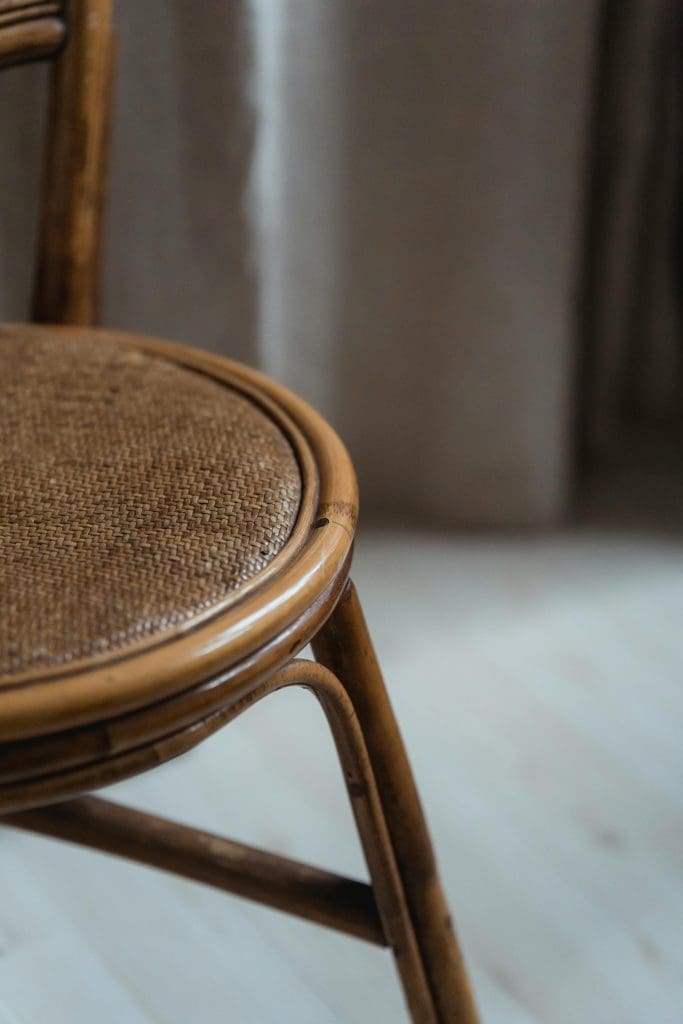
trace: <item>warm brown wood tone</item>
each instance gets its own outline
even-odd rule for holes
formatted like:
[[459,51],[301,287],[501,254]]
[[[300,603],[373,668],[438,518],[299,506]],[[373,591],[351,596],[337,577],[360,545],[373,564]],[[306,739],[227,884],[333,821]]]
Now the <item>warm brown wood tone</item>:
[[114,49],[111,27],[111,0],[71,0],[67,8],[69,41],[55,67],[40,227],[39,252],[34,302],[34,319],[54,323],[91,324],[97,322],[102,209],[106,174]]
[[[194,349],[143,337],[74,328],[49,328],[24,325],[0,328],[0,343],[4,331],[17,332],[40,338],[60,331],[83,341],[84,356],[100,339],[151,352],[224,380],[259,403],[282,427],[295,447],[302,476],[302,498],[299,519],[289,542],[269,566],[240,589],[238,603],[212,608],[205,621],[189,630],[179,627],[173,643],[141,644],[129,649],[135,657],[110,657],[67,665],[52,672],[31,673],[0,686],[0,741],[22,739],[112,718],[159,701],[224,672],[255,654],[294,626],[297,620],[323,597],[348,562],[357,513],[357,491],[354,473],[346,449],[326,422],[303,400],[255,371]],[[249,672],[258,672],[258,663]]]
[[[422,882],[401,871],[394,842],[387,827],[387,819],[380,796],[383,785],[371,757],[358,715],[345,684],[321,663],[295,660],[251,690],[210,725],[210,732],[275,691],[291,686],[302,686],[311,690],[321,704],[331,728],[371,878],[386,943],[392,947],[413,1019],[421,1024],[451,1023],[476,1024],[476,1015],[459,957],[450,975],[442,970],[455,945],[448,921],[420,921],[420,936],[428,940],[421,948],[417,930],[406,895],[409,890],[414,898]],[[113,840],[108,835],[98,844],[89,826],[82,828],[83,816],[77,800],[75,813],[70,810],[75,804],[63,804],[47,812],[30,811],[8,818],[9,823],[102,848],[134,857],[133,846],[128,840]],[[158,742],[154,747],[161,761],[184,750],[181,735],[175,734],[166,745]],[[173,870],[196,877],[193,871],[213,871],[211,864],[200,869],[195,859],[189,862],[182,857]],[[438,930],[449,931],[451,947],[442,955],[438,947]],[[430,845],[423,820],[421,830],[414,840],[416,850]],[[398,732],[388,702],[384,711],[386,728]],[[301,914],[297,895],[292,891],[290,910]],[[433,873],[424,891],[438,883]],[[438,955],[436,965],[428,961],[435,949]],[[401,767],[412,782],[407,761]],[[333,912],[324,923],[335,925]],[[437,901],[429,894],[432,909]],[[379,747],[378,759],[381,764],[382,753]],[[150,864],[150,858],[137,857]],[[393,814],[401,816],[398,806]],[[74,813],[79,825],[73,825]],[[192,737],[189,747],[197,741]]]
[[293,625],[254,655],[218,676],[171,698],[134,713],[73,730],[0,745],[0,811],[6,812],[63,800],[91,789],[121,780],[187,751],[228,723],[253,701],[253,691],[273,677],[273,673],[306,645],[328,616],[337,600],[346,576],[347,568]]
[[439,878],[422,808],[401,736],[392,710],[355,588],[350,581],[331,617],[312,642],[316,658],[342,679],[358,718],[373,766],[383,812],[403,885],[406,903],[440,1020],[461,1024],[470,1024],[476,1020],[476,1011]]
[[57,806],[19,813],[5,820],[13,827],[76,843],[167,871],[298,916],[379,945],[386,943],[371,888],[365,884],[193,828],[100,799],[86,797]]
[[[26,418],[56,446],[55,476],[31,477],[34,436],[19,447],[12,432],[0,455],[16,464],[4,465],[9,510],[0,531],[13,544],[21,573],[31,573],[49,589],[55,577],[34,564],[49,543],[59,543],[59,568],[71,601],[66,619],[53,619],[50,640],[40,615],[18,636],[34,608],[35,592],[24,583],[8,597],[13,624],[0,633],[0,810],[9,824],[126,857],[272,906],[392,949],[412,1019],[419,1024],[476,1024],[477,1016],[436,869],[423,811],[355,591],[348,580],[358,508],[356,480],[346,449],[329,425],[295,394],[242,365],[196,350],[141,336],[94,330],[113,51],[110,0],[71,0],[64,4],[0,0],[0,63],[17,63],[48,55],[56,61],[40,231],[34,318],[65,326],[5,325],[0,327],[0,345],[25,354],[14,383],[1,382],[19,437]],[[190,749],[270,693],[289,686],[304,686],[320,701],[333,736],[369,872],[369,886],[187,827],[83,795],[167,761]],[[123,595],[112,616],[81,617],[80,576],[71,572],[77,556],[88,572],[91,529],[116,536],[117,580],[128,580],[128,561],[119,548],[122,534],[134,554],[136,541],[163,527],[181,533],[189,527],[182,502],[168,517],[168,496],[193,492],[186,445],[180,445],[169,488],[148,503],[148,476],[129,472],[125,445],[111,454],[111,437],[137,421],[136,402],[120,401],[121,419],[102,407],[119,400],[121,366],[143,365],[164,374],[158,356],[180,390],[191,391],[199,376],[217,402],[211,424],[222,423],[229,390],[233,411],[241,408],[253,431],[275,439],[280,453],[266,479],[269,497],[260,499],[245,445],[236,445],[235,477],[216,490],[213,475],[205,489],[214,515],[222,509],[213,546],[199,552],[193,563],[173,552],[171,609],[166,604],[148,629],[153,602],[140,603],[134,586],[129,606]],[[93,404],[85,410],[74,448],[73,416],[50,413],[68,390],[52,370],[56,352],[67,353],[78,380],[95,380],[109,366],[111,393],[98,385],[80,388],[68,401]],[[190,588],[186,575],[199,566],[198,588],[216,569],[210,562],[231,530],[239,564],[231,564],[229,590],[213,585],[185,604]],[[78,623],[78,643],[61,646],[64,635],[54,622]],[[168,447],[168,437],[149,452],[149,472],[156,472]],[[47,529],[44,522],[58,497],[83,504],[62,509]],[[25,518],[33,481],[41,480],[34,518]],[[99,461],[78,458],[83,444],[104,453]],[[296,660],[296,656],[309,642],[317,661]],[[101,511],[116,488],[115,514]],[[60,467],[86,466],[78,480]],[[29,373],[31,402],[20,401]],[[181,428],[189,432],[194,421],[189,412]],[[95,490],[90,471],[104,474]],[[92,430],[112,431],[106,438],[93,438]],[[248,535],[265,539],[249,549]],[[63,551],[73,552],[65,571]],[[18,585],[10,571],[7,588]]]
[[36,0],[8,0],[0,3],[0,68],[46,57],[58,51],[65,38],[66,30],[62,17],[63,3],[55,2],[36,2]]

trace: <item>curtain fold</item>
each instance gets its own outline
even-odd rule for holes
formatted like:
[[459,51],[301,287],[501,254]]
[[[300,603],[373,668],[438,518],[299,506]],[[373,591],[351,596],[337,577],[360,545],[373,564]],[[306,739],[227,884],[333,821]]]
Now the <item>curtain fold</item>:
[[569,3],[439,2],[329,0],[252,0],[257,42],[258,180],[269,184],[252,205],[259,232],[265,367],[301,389],[330,416],[348,442],[359,470],[365,505],[443,523],[532,524],[552,521],[563,513],[568,488],[571,390],[574,365],[573,309],[581,239],[584,165],[597,8],[593,0]]
[[104,318],[107,324],[154,333],[232,355],[236,359],[254,363],[256,356],[255,331],[257,295],[255,269],[249,255],[249,227],[244,196],[248,180],[254,136],[254,114],[245,89],[252,58],[248,26],[242,4],[210,0],[195,5],[180,0],[145,0],[144,4],[122,2],[117,5],[118,65],[105,253]]
[[591,186],[583,292],[584,310],[583,440],[586,462],[595,470],[611,464],[628,462],[631,456],[648,460],[679,437],[683,399],[681,295],[681,216],[683,84],[683,15],[679,0],[606,0],[603,7],[593,133]]
[[[484,0],[422,0],[203,0],[151,0],[117,4],[119,50],[104,273],[104,317],[106,324],[184,340],[256,365],[298,390],[328,416],[348,442],[359,472],[364,507],[395,516],[452,525],[541,525],[561,519],[570,505],[578,424],[588,464],[598,467],[631,450],[633,423],[681,437],[680,267],[681,99],[681,7],[675,0]],[[46,79],[44,69],[26,67],[0,75],[0,262],[0,313],[5,320],[27,316]]]

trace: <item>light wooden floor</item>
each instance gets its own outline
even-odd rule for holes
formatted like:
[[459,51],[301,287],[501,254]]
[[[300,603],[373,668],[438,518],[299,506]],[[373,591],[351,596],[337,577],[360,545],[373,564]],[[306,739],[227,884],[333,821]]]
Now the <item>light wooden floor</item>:
[[[416,533],[367,533],[358,550],[356,575],[430,816],[444,876],[486,1023],[497,1024],[680,1024],[683,1019],[683,542],[675,537],[583,530],[539,537],[453,539]],[[171,1024],[392,1022],[406,1019],[386,953],[189,883],[6,829],[0,835],[0,1024]],[[356,875],[364,872],[328,737],[315,703],[306,694],[288,693],[262,704],[199,750],[158,772],[118,787],[112,796]]]

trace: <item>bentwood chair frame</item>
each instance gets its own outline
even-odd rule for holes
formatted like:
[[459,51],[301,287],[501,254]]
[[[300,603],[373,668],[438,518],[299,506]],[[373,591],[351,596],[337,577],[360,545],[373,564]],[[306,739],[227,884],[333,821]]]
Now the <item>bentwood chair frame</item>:
[[[298,521],[288,544],[234,605],[166,645],[151,646],[128,657],[77,672],[61,669],[57,685],[36,675],[0,692],[0,808],[5,824],[99,849],[194,879],[392,949],[412,1017],[417,1022],[474,1024],[477,1015],[440,884],[418,794],[349,572],[357,509],[356,479],[344,447],[324,421],[296,396],[251,370],[215,356],[152,339],[96,331],[98,272],[113,57],[110,0],[72,0],[68,3],[0,0],[0,65],[47,59],[53,63],[52,104],[40,227],[33,321],[107,338],[162,355],[224,381],[257,399],[281,425],[297,452],[304,484]],[[294,685],[311,689],[321,704],[331,728],[372,882],[370,886],[84,794],[159,764],[187,750],[273,691]],[[301,660],[295,656],[310,641],[316,661]],[[25,326],[21,330],[42,335],[66,329]]]

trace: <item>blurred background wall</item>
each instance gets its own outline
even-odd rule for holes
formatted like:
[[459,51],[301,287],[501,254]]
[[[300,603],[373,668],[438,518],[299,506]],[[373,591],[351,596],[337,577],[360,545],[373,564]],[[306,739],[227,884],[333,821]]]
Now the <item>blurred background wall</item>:
[[[579,475],[664,450],[672,466],[680,466],[680,353],[681,7],[670,0],[458,0],[335,0],[206,0],[200,5],[177,0],[118,1],[119,57],[103,289],[103,323],[189,341],[255,364],[299,390],[325,412],[347,440],[359,470],[365,508],[444,524],[537,525],[555,522],[570,510]],[[2,219],[0,313],[5,320],[27,316],[45,86],[42,69],[21,68],[0,80],[0,215]]]

